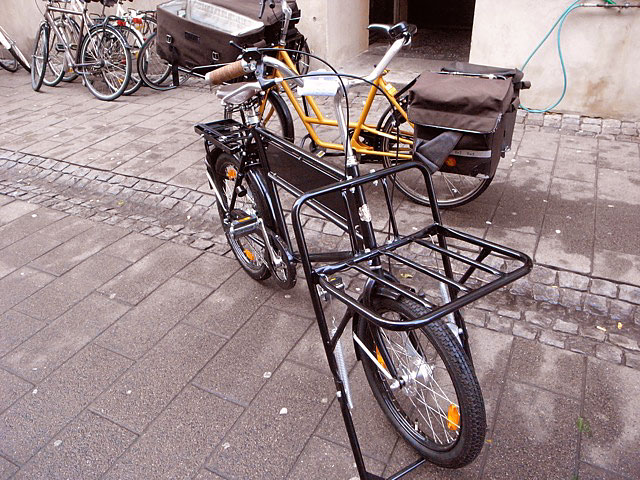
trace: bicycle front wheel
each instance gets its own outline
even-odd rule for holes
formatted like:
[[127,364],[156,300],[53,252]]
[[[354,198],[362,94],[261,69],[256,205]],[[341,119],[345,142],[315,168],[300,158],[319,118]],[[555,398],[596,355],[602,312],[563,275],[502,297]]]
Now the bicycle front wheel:
[[39,91],[43,83],[45,75],[48,58],[49,32],[49,25],[43,22],[39,27],[36,38],[31,64],[31,77],[32,87],[35,92]]
[[[475,177],[459,173],[438,171],[432,176],[437,202],[440,208],[451,208],[458,207],[470,202],[482,194],[489,186],[494,177]],[[381,150],[395,154],[411,155],[413,144],[413,127],[403,119],[399,124],[390,108],[382,118],[380,130],[390,136],[383,137],[381,143]],[[398,174],[394,177],[395,183],[400,191],[413,201],[422,205],[429,206],[429,198],[423,177],[416,170],[412,169]],[[387,157],[386,164],[393,165],[402,161],[391,157]],[[406,103],[401,98],[400,103]]]
[[[46,86],[53,87],[57,86],[62,81],[65,74],[66,65],[64,44],[55,31],[52,29],[49,34],[48,55],[47,66],[43,82]],[[55,24],[61,29],[62,24],[62,19]]]
[[[407,442],[430,462],[445,468],[459,468],[471,463],[479,454],[483,446],[486,429],[486,415],[481,390],[473,370],[460,344],[444,321],[436,321],[423,328],[410,331],[391,331],[380,328],[364,320],[359,320],[357,335],[376,359],[380,367],[364,353],[360,355],[368,382],[378,403],[394,427]],[[414,319],[428,314],[428,310],[403,296],[397,300],[377,296],[372,299],[372,309],[385,318],[398,321]],[[389,381],[380,369],[385,368],[400,384]]]
[[108,25],[99,25],[90,29],[83,41],[80,54],[83,75],[87,86],[94,96],[103,101],[111,101],[122,95],[127,88],[131,75],[132,64],[130,51],[124,38],[116,29]]
[[17,71],[18,67],[18,63],[16,59],[10,54],[9,50],[5,49],[3,45],[0,42],[0,67],[12,73]]
[[174,88],[171,72],[172,66],[158,55],[156,47],[157,32],[153,32],[147,39],[140,50],[137,60],[137,64],[138,72],[144,84],[156,90],[164,91],[169,90]]

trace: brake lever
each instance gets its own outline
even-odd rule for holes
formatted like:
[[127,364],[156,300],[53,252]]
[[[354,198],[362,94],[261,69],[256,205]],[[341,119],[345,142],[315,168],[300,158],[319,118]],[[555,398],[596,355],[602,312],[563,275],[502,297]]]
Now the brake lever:
[[266,5],[266,0],[260,0],[260,9],[258,18],[261,19],[263,17]]
[[242,51],[244,51],[244,48],[240,46],[240,45],[233,41],[230,41],[229,44],[238,49]]

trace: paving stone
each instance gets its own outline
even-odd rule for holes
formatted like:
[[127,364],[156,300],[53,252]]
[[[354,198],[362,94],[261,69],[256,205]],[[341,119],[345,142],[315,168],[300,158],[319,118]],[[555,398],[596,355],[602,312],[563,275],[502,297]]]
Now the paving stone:
[[139,440],[117,463],[105,477],[106,479],[137,478],[171,479],[178,478],[191,478],[243,411],[242,408],[192,386],[187,386],[158,417]]
[[617,286],[615,283],[599,279],[593,279],[591,283],[590,292],[597,295],[606,296],[612,298],[617,298]]
[[577,310],[581,310],[584,300],[584,294],[578,291],[565,288],[560,288],[560,305]]
[[596,328],[592,327],[581,327],[580,331],[580,335],[600,342],[605,340],[605,332]]
[[16,201],[0,206],[0,225],[4,225],[13,221],[17,219],[38,209],[38,205],[20,201]]
[[66,214],[44,208],[39,208],[26,214],[6,225],[0,227],[0,248],[4,248],[53,223],[63,218]]
[[162,241],[134,232],[122,238],[105,249],[102,252],[128,261],[133,263],[139,260],[157,248],[162,245]]
[[615,346],[607,344],[600,344],[596,346],[596,356],[600,359],[619,364],[622,362],[622,350]]
[[560,290],[556,287],[552,287],[545,285],[537,284],[533,284],[533,295],[535,300],[544,301],[548,303],[555,304],[559,303],[560,297]]
[[578,434],[575,424],[576,416],[580,414],[580,404],[578,400],[573,399],[529,386],[508,381],[501,404],[501,413],[498,417],[490,451],[484,473],[488,478],[507,478],[514,472],[526,472],[530,478],[572,478],[575,466],[575,450],[578,444]]
[[19,311],[39,320],[49,323],[58,317],[79,301],[89,295],[93,290],[112,278],[127,267],[129,262],[100,253],[89,258],[26,299],[14,308]]
[[100,295],[92,294],[59,318],[31,337],[3,358],[0,362],[2,366],[33,382],[38,383],[80,350],[95,337],[126,312],[127,308]]
[[532,295],[533,287],[532,283],[526,277],[518,280],[513,283],[510,288],[510,292],[515,295],[525,295],[529,296]]
[[609,312],[611,319],[625,321],[633,319],[634,310],[638,308],[631,304],[617,300],[611,300],[610,305]]
[[525,317],[526,321],[535,325],[543,327],[550,327],[554,322],[554,316],[547,313],[548,312],[525,311]]
[[[285,477],[294,464],[297,457],[303,450],[306,441],[314,431],[329,406],[321,400],[333,397],[333,383],[328,376],[286,361],[273,376],[252,404],[244,413],[223,440],[225,448],[220,446],[215,450],[211,460],[207,467],[219,473],[230,480],[248,480]],[[287,408],[288,414],[279,414],[283,407]]]
[[610,333],[608,337],[609,341],[618,346],[634,351],[640,351],[640,348],[637,340],[628,337],[620,334]]
[[[185,318],[184,322],[199,327],[223,337],[230,338],[256,311],[267,299],[269,295],[265,290],[265,286],[250,279],[243,270],[237,272]],[[217,280],[213,279],[212,286],[216,285]]]
[[140,433],[148,426],[218,350],[223,344],[222,340],[212,335],[185,325],[177,325],[123,376],[92,404],[92,410],[113,420],[132,431]]
[[0,457],[0,478],[4,480],[11,478],[14,473],[18,471],[18,467],[14,464],[2,457]]
[[5,312],[49,283],[56,277],[27,267],[24,267],[0,279],[0,313]]
[[171,278],[134,308],[116,322],[97,339],[97,343],[111,350],[133,359],[139,358],[152,347],[190,311],[212,292],[212,288],[199,285],[179,279]]
[[608,312],[608,306],[606,298],[590,294],[585,295],[585,302],[584,306],[584,310],[595,315],[606,315]]
[[[262,307],[257,311],[255,316],[244,325],[199,374],[193,383],[243,405],[248,405],[259,390],[267,381],[264,377],[265,371],[274,371],[303,335],[310,324],[310,320],[297,317],[293,315],[266,307]],[[243,378],[242,382],[234,381],[238,378]],[[269,339],[278,339],[276,343]],[[254,342],[258,337],[261,342]]]
[[121,229],[105,225],[96,224],[94,227],[80,234],[32,262],[32,265],[37,268],[56,275],[61,275],[80,263],[93,255],[112,243],[125,236],[127,232]]
[[540,330],[540,329],[530,326],[524,323],[519,322],[515,321],[513,327],[513,335],[531,340],[535,339]]
[[640,288],[627,285],[620,285],[620,289],[619,298],[622,300],[639,305],[640,305]]
[[0,358],[23,342],[45,326],[45,324],[28,316],[13,310],[0,315],[0,330],[2,334],[0,337]]
[[481,327],[484,327],[486,322],[487,317],[487,313],[481,310],[476,309],[472,308],[469,308],[464,311],[464,318],[467,323]]
[[17,400],[34,387],[32,384],[4,370],[0,369],[0,411],[6,410],[8,408]]
[[544,330],[541,333],[539,338],[542,343],[556,347],[560,348],[564,348],[564,344],[567,337],[565,334]]
[[99,289],[99,291],[109,296],[114,295],[117,299],[134,305],[138,303],[150,293],[174,274],[196,258],[200,254],[195,250],[170,243],[166,243],[144,257]]
[[513,319],[506,317],[499,316],[493,315],[489,315],[487,324],[487,328],[504,333],[510,333],[512,328]]
[[20,462],[25,462],[43,446],[48,442],[52,435],[74,418],[88,405],[90,401],[109,385],[130,365],[129,361],[118,355],[96,346],[90,345],[42,382],[32,393],[23,397],[0,416],[0,435],[4,439],[0,444],[0,451]]
[[581,450],[581,459],[589,464],[600,467],[615,473],[633,477],[640,471],[640,462],[635,445],[637,441],[637,433],[640,428],[640,417],[633,415],[621,416],[620,412],[638,411],[640,407],[640,372],[629,368],[617,368],[609,363],[589,358],[587,374],[584,409],[584,418],[588,420],[590,435],[582,435]]
[[529,384],[549,390],[559,394],[569,395],[577,399],[581,398],[585,371],[585,359],[579,355],[533,341],[519,339],[515,339],[511,362],[508,374],[513,381],[523,381]]
[[233,274],[239,270],[240,266],[236,260],[229,259],[213,253],[205,253],[196,259],[176,274],[177,277],[209,287],[215,290],[229,278]]
[[85,412],[66,427],[22,468],[19,473],[15,476],[16,480],[45,480],[56,478],[98,479],[106,472],[113,463],[136,440],[136,435],[120,427],[109,421],[90,412]]
[[568,322],[563,320],[557,319],[553,326],[553,330],[565,333],[572,334],[578,334],[578,325],[572,322]]
[[502,308],[503,309],[498,309],[498,315],[514,319],[520,319],[522,315],[523,314],[519,311]]

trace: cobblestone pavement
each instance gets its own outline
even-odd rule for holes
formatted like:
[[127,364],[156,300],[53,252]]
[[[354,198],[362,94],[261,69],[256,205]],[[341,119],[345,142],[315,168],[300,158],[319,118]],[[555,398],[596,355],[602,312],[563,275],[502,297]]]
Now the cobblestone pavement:
[[[193,132],[193,123],[221,117],[218,102],[205,90],[190,88],[162,93],[147,92],[113,103],[100,103],[78,84],[32,93],[24,75],[0,75],[0,478],[196,478],[201,479],[350,478],[356,475],[303,281],[289,293],[250,281],[233,259],[217,225],[215,207],[201,169],[202,146]],[[483,454],[471,467],[454,472],[425,467],[411,478],[638,478],[640,371],[640,296],[637,249],[638,143],[628,124],[570,117],[521,117],[513,155],[503,161],[496,181],[484,196],[466,208],[445,214],[445,222],[535,255],[537,266],[529,277],[467,309],[476,367],[487,405],[489,430]],[[356,402],[355,418],[371,470],[389,475],[414,456],[383,419],[351,350],[348,355]],[[405,201],[398,204],[399,218],[415,218],[415,206]],[[339,243],[326,229],[321,238]],[[571,170],[563,159],[581,167]]]

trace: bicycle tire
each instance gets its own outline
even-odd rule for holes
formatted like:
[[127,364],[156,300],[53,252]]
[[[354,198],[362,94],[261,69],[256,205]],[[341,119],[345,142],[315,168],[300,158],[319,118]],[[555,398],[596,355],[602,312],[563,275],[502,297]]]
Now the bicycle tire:
[[[155,44],[157,32],[153,32],[147,39],[140,50],[137,61],[138,71],[143,82],[147,86],[155,90],[164,91],[175,88],[172,81],[171,74],[172,66],[167,62],[158,56]],[[165,83],[167,79],[171,80],[169,84]]]
[[[286,103],[280,94],[273,90],[269,90],[260,107],[261,111],[259,112],[261,120],[261,125],[266,129],[291,142],[295,142],[295,129],[293,119],[290,111]],[[225,119],[233,119],[233,110],[225,109],[224,116]],[[279,128],[274,129],[274,125],[271,121],[274,113],[279,123]]]
[[138,91],[143,85],[143,81],[138,72],[138,64],[137,60],[140,54],[143,42],[140,36],[135,29],[127,25],[118,25],[116,28],[124,37],[130,49],[132,61],[132,71],[128,88],[123,93],[123,95],[128,96],[132,95]]
[[[127,88],[131,74],[132,64],[130,51],[125,40],[117,30],[109,25],[96,25],[91,28],[83,40],[80,53],[81,63],[86,65],[99,62],[100,66],[93,67],[91,72],[86,71],[91,67],[83,67],[83,76],[87,87],[96,98],[105,101],[112,101],[121,96]],[[98,40],[94,45],[94,52],[89,52],[89,45],[94,39]],[[109,66],[113,68],[105,76],[105,70]],[[104,92],[97,88],[104,82]],[[96,48],[100,48],[103,52],[98,52]]]
[[[366,346],[389,371],[405,372],[399,375],[404,381],[401,387],[394,389],[372,360],[365,353],[360,354],[367,379],[374,396],[392,425],[409,444],[425,458],[436,465],[447,468],[459,468],[469,464],[478,456],[482,448],[486,432],[486,416],[481,389],[472,367],[460,344],[444,321],[436,321],[423,328],[407,332],[384,330],[360,318],[357,323],[357,334]],[[403,296],[396,300],[375,294],[371,301],[372,309],[382,315],[396,314],[401,319],[414,319],[430,313],[426,308]],[[429,353],[432,349],[435,354],[435,359],[431,365]],[[446,375],[451,384],[442,387],[440,382],[444,383]],[[449,396],[454,394],[458,403],[454,403]],[[443,411],[438,396],[447,408]],[[432,439],[423,429],[432,431]],[[432,401],[436,403],[434,408],[427,405]],[[442,430],[440,437],[436,432],[440,426]],[[425,391],[432,395],[425,398]],[[444,442],[438,443],[444,437]]]
[[290,56],[297,70],[300,75],[305,75],[309,72],[310,68],[311,52],[307,40],[304,36],[300,35],[301,36],[289,42],[286,46],[287,49],[295,50],[298,52],[291,52]]
[[[60,41],[55,29],[51,29],[49,33],[48,53],[47,66],[43,80],[43,84],[49,87],[55,87],[62,81],[65,75],[66,63],[64,51],[60,52],[57,48],[57,42]],[[60,57],[60,53],[63,55]]]
[[[459,174],[439,171],[432,175],[438,206],[443,209],[454,208],[467,204],[481,195],[491,184],[493,177],[481,178]],[[399,173],[394,178],[394,182],[400,191],[413,202],[422,205],[429,206],[430,204],[425,185],[420,174],[413,170]],[[401,138],[413,139],[413,129],[406,123],[396,124],[393,107],[389,107],[382,116],[378,124],[378,130],[396,136],[399,128],[402,133],[403,125],[407,132],[400,134]],[[396,149],[394,141],[386,137],[382,137],[380,151],[395,153]],[[397,163],[394,157],[384,157],[388,167]],[[406,103],[406,96],[398,100],[401,105]],[[406,145],[405,149],[404,153],[410,153],[410,147]]]
[[31,64],[31,82],[33,90],[37,92],[41,89],[45,75],[46,67],[48,60],[49,31],[49,27],[47,23],[41,23],[37,32]]
[[[9,50],[10,49],[5,48],[4,44],[0,43],[0,68],[4,69],[12,73],[16,72],[19,67],[19,63],[13,55]],[[6,36],[6,38],[11,46],[11,40]],[[3,35],[7,34],[3,32],[5,31],[0,31]]]
[[[235,238],[231,235],[224,221],[224,210],[218,203],[218,210],[227,241],[234,255],[245,272],[253,279],[257,281],[263,281],[270,277],[271,273],[264,259],[266,254],[266,248],[259,246],[258,237],[251,234],[245,237]],[[246,174],[244,185],[247,191],[246,195],[237,198],[240,208],[236,208],[232,213],[233,219],[239,219],[251,215],[255,215],[263,219],[266,223],[271,224],[265,219],[266,207],[266,201],[257,185],[257,172],[250,171]],[[240,161],[234,156],[224,153],[220,153],[215,162],[215,173],[212,177],[221,193],[229,200],[231,196],[235,178],[240,167]]]

